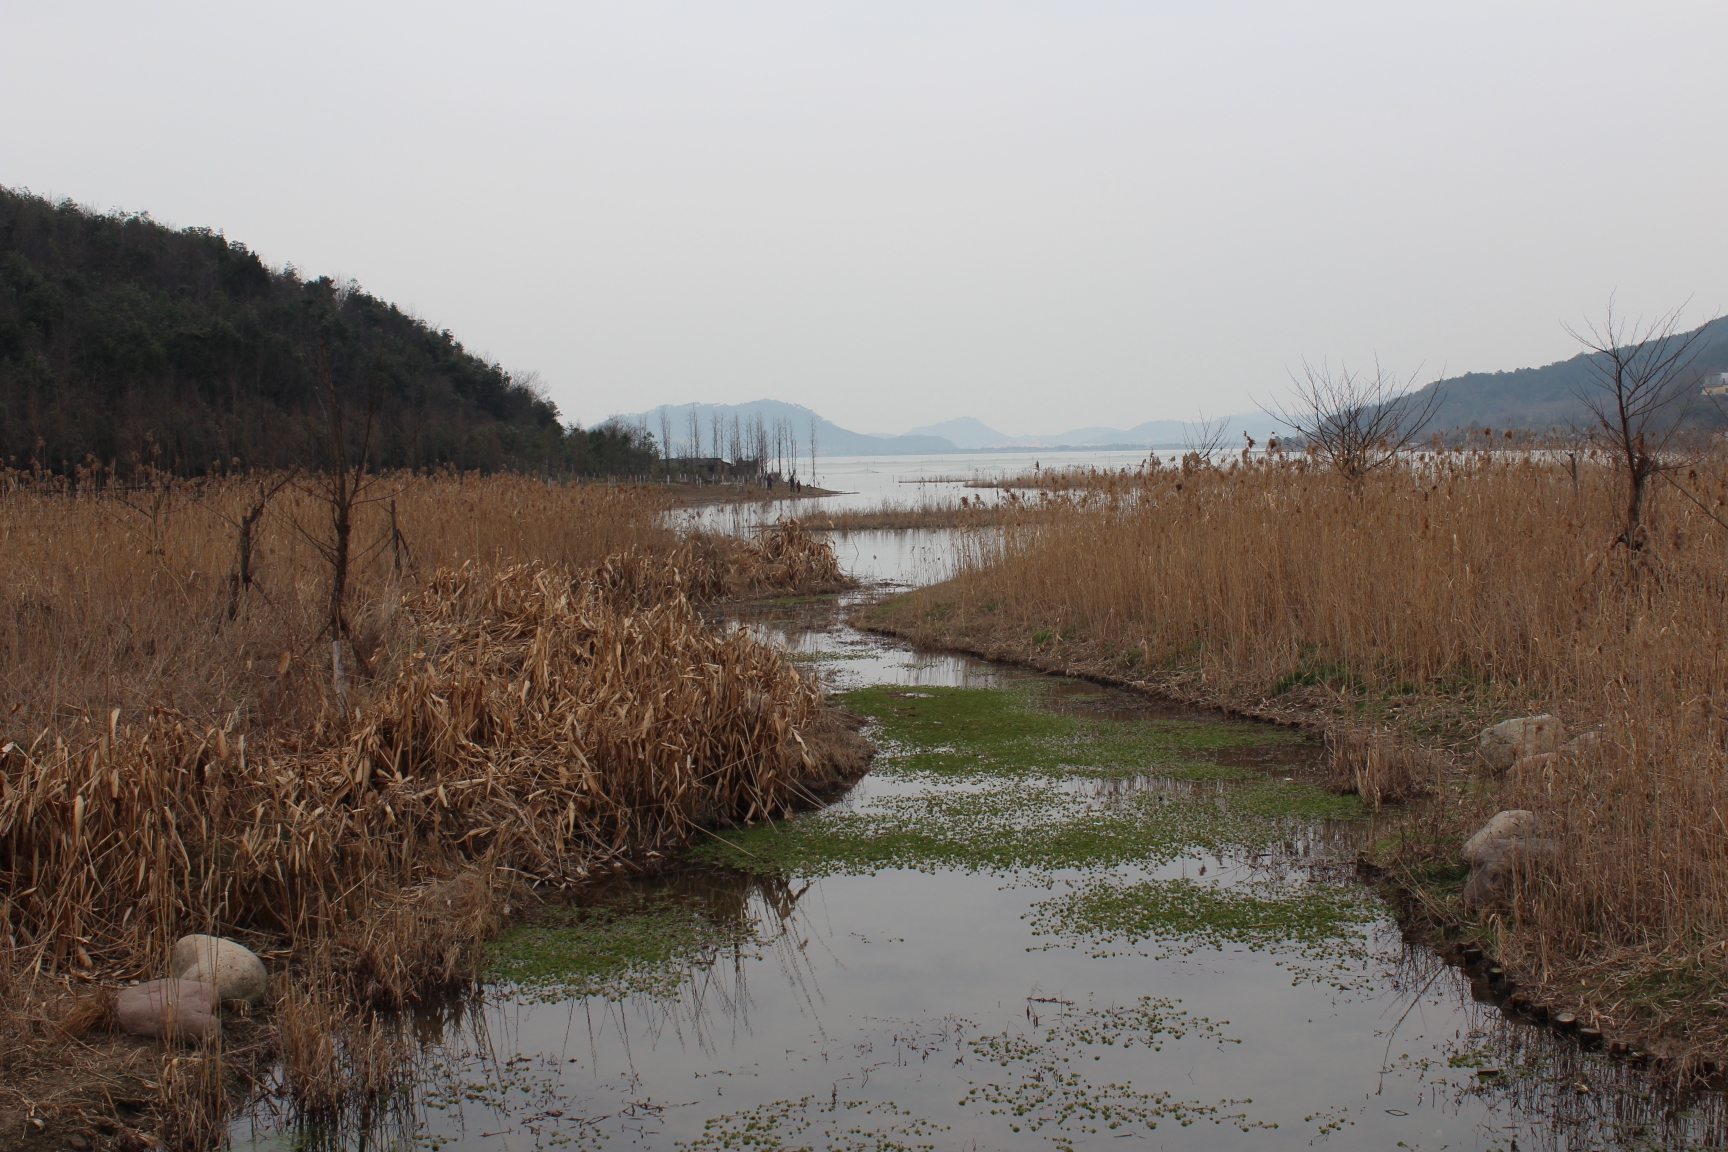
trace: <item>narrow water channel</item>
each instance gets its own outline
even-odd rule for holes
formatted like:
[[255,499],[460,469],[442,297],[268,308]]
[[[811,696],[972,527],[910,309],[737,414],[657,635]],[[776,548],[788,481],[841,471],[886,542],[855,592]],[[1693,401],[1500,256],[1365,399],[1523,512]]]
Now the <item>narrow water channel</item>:
[[[1353,799],[1328,795],[1305,778],[1319,749],[1294,733],[952,655],[922,652],[847,627],[845,600],[759,605],[735,618],[790,652],[861,716],[882,752],[875,769],[835,805],[778,826],[725,830],[667,876],[595,888],[501,940],[494,980],[472,999],[415,1020],[423,1078],[383,1110],[317,1131],[277,1129],[262,1106],[236,1125],[235,1143],[250,1147],[416,1147],[515,1152],[537,1148],[784,1149],[1493,1149],[1721,1147],[1721,1099],[1667,1095],[1635,1071],[1502,1013],[1488,991],[1423,947],[1405,945],[1384,906],[1353,877],[1353,858],[1377,827]],[[945,540],[915,533],[855,533],[836,550],[870,581],[936,574]]]

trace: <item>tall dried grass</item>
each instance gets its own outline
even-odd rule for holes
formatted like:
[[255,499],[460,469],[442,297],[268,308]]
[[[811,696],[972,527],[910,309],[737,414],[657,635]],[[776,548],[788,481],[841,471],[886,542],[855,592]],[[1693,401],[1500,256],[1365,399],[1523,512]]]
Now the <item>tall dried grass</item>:
[[1011,492],[988,502],[982,494],[963,494],[957,499],[926,496],[915,504],[884,501],[876,507],[828,512],[811,517],[808,522],[813,529],[824,531],[895,530],[941,528],[971,528],[1001,524],[1011,512],[1025,513],[1018,494]]
[[[1355,724],[1399,730],[1403,739],[1467,754],[1478,728],[1504,716],[1551,710],[1575,728],[1602,726],[1607,737],[1592,753],[1478,783],[1455,816],[1458,831],[1496,806],[1537,810],[1562,850],[1527,879],[1492,922],[1504,959],[1627,1018],[1701,1009],[1728,975],[1728,732],[1719,703],[1728,684],[1728,532],[1717,518],[1728,503],[1728,460],[1704,454],[1676,478],[1692,497],[1665,483],[1652,500],[1650,545],[1639,552],[1615,547],[1624,483],[1604,462],[1526,451],[1424,454],[1352,486],[1298,458],[1150,469],[1112,476],[1038,502],[1044,512],[1010,520],[1000,536],[978,535],[954,579],[891,608],[890,625],[933,642],[1091,663],[1123,677],[1185,685],[1221,702],[1252,708],[1296,697]],[[1407,791],[1426,769],[1401,764],[1362,729],[1342,743],[1369,796]]]
[[222,926],[300,936],[361,878],[408,882],[422,869],[444,874],[484,858],[538,881],[575,881],[613,860],[682,843],[698,825],[779,816],[818,767],[802,736],[820,712],[821,694],[807,678],[745,632],[715,633],[678,597],[642,610],[618,607],[568,570],[516,565],[493,575],[471,565],[435,578],[404,602],[405,630],[417,646],[345,723],[326,716],[325,738],[306,748],[258,742],[216,727],[200,730],[186,714],[157,708],[130,725],[111,713],[108,727],[82,742],[59,734],[33,749],[12,742],[0,760],[0,873],[17,879],[0,901],[0,918],[19,946],[41,945],[52,965],[123,956],[147,967],[180,933]]
[[807,530],[795,519],[781,519],[775,526],[752,537],[744,548],[743,576],[734,580],[732,587],[735,593],[752,594],[768,591],[779,593],[806,594],[835,591],[852,586],[854,582],[844,571],[828,543]]
[[[827,546],[789,520],[755,540],[678,536],[663,527],[658,493],[598,487],[554,487],[523,478],[447,478],[397,483],[393,502],[363,506],[354,587],[356,638],[374,672],[336,707],[321,629],[330,582],[314,543],[328,509],[287,488],[254,531],[253,588],[233,604],[236,525],[258,490],[252,481],[161,487],[128,497],[18,487],[0,494],[0,660],[4,661],[11,739],[0,746],[0,994],[43,979],[109,982],[158,975],[175,938],[193,930],[240,937],[293,963],[277,992],[287,1091],[302,1108],[319,1109],[382,1088],[401,1057],[367,1006],[401,1007],[474,974],[477,944],[496,930],[512,887],[570,883],[659,856],[712,826],[779,815],[864,766],[861,742],[835,723],[815,683],[744,631],[717,632],[694,605],[724,594],[815,591],[846,582]],[[211,1136],[209,1083],[188,1080],[177,1071],[178,1136],[190,1146]],[[0,1015],[0,1067],[44,1035],[37,1020]]]
[[[239,723],[310,723],[321,703],[304,676],[314,643],[327,608],[329,571],[307,536],[329,532],[329,508],[293,485],[276,495],[254,532],[253,584],[229,619],[230,577],[237,570],[237,528],[261,482],[246,479],[161,485],[116,495],[88,487],[70,493],[31,483],[14,474],[0,490],[0,685],[6,702],[8,734],[26,744],[44,729],[104,725],[108,710],[167,706],[218,724],[239,707]],[[662,500],[652,489],[548,484],[521,476],[398,478],[376,491],[391,497],[356,509],[353,611],[363,644],[377,645],[389,631],[400,588],[418,576],[471,561],[497,566],[530,560],[585,569],[630,548],[665,553],[678,541],[661,523]],[[393,547],[392,519],[407,547]]]

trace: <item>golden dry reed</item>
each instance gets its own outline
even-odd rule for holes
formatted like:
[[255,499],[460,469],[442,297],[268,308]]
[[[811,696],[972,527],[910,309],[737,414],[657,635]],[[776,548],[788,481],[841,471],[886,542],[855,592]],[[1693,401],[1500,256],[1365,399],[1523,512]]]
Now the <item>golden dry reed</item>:
[[[1411,739],[1468,753],[1481,726],[1504,717],[1550,710],[1576,731],[1601,727],[1606,737],[1591,754],[1472,784],[1455,835],[1496,807],[1527,807],[1541,814],[1560,851],[1521,883],[1511,904],[1486,921],[1501,955],[1535,980],[1569,988],[1609,1015],[1662,1014],[1662,1002],[1702,1004],[1728,971],[1728,760],[1721,704],[1728,679],[1728,528],[1728,464],[1720,452],[1701,454],[1654,488],[1646,548],[1615,547],[1625,501],[1624,481],[1603,459],[1531,451],[1425,453],[1353,485],[1300,459],[1236,460],[1223,469],[1198,462],[1100,478],[1079,491],[1042,493],[998,535],[978,534],[954,578],[892,609],[893,625],[920,637],[988,650],[1063,653],[1132,679],[1183,678],[1219,701],[1254,708],[1291,692],[1328,695],[1338,718],[1364,717]],[[1405,794],[1428,767],[1359,738],[1342,750],[1358,770]]]
[[1002,524],[1009,513],[1021,509],[1018,493],[1008,492],[988,499],[981,493],[963,493],[958,497],[923,495],[917,504],[884,502],[876,507],[814,514],[804,522],[813,530],[842,531],[972,528]]
[[[0,1073],[28,1061],[29,1035],[52,1040],[55,1030],[26,989],[158,975],[173,940],[189,931],[238,936],[292,963],[275,992],[288,1088],[301,1108],[322,1109],[381,1087],[401,1061],[365,1005],[407,1005],[438,985],[472,978],[476,944],[498,928],[503,891],[523,883],[566,884],[654,857],[731,822],[780,816],[863,767],[858,740],[833,721],[814,682],[744,630],[717,631],[693,604],[725,595],[823,591],[847,583],[827,545],[788,520],[748,541],[671,533],[653,490],[550,485],[521,477],[388,479],[357,517],[350,656],[372,673],[338,685],[325,636],[330,575],[315,544],[329,528],[329,508],[290,484],[253,521],[250,585],[238,579],[240,526],[279,478],[159,486],[132,493],[70,492],[19,484],[0,494],[0,658],[6,671],[7,739],[0,747],[0,971],[9,1011],[0,1015]],[[222,1076],[155,1078],[183,1144],[210,1137]]]
[[[644,609],[620,608],[567,569],[520,565],[490,574],[474,565],[430,580],[402,609],[416,649],[325,743],[303,751],[253,742],[223,727],[200,728],[186,715],[159,708],[127,726],[117,721],[82,745],[58,736],[33,750],[13,743],[0,761],[0,870],[16,879],[0,902],[0,921],[19,946],[42,945],[52,963],[126,956],[147,964],[183,932],[235,927],[296,936],[357,880],[388,876],[404,883],[428,865],[442,871],[483,858],[542,882],[579,880],[613,859],[683,843],[699,825],[780,816],[818,767],[802,736],[815,723],[822,697],[811,681],[744,631],[716,633],[679,597]],[[396,1000],[403,982],[381,975],[378,989]]]
[[[306,672],[328,665],[328,647],[314,650],[326,609],[330,573],[307,536],[327,538],[331,512],[305,491],[290,484],[272,498],[256,531],[251,565],[256,581],[229,613],[237,558],[237,527],[261,485],[273,487],[273,478],[164,485],[114,496],[94,489],[62,495],[12,476],[9,491],[0,491],[0,656],[9,737],[27,746],[44,728],[103,727],[109,710],[169,706],[213,722],[240,707],[242,725],[300,710],[299,721],[309,723],[319,695],[306,692]],[[522,476],[388,478],[356,512],[353,617],[364,644],[381,641],[398,598],[392,591],[438,569],[473,561],[494,565],[532,560],[584,568],[631,547],[666,548],[673,543],[654,493],[602,485],[551,485]],[[392,547],[391,498],[403,547]]]

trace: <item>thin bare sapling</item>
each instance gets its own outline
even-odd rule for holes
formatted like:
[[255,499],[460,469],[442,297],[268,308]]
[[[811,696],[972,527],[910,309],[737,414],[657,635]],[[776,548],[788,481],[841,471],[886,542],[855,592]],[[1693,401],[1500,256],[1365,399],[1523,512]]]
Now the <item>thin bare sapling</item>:
[[1304,359],[1300,376],[1292,372],[1293,394],[1289,401],[1261,407],[1263,411],[1298,436],[1308,451],[1355,486],[1370,473],[1390,465],[1411,448],[1436,415],[1444,395],[1439,386],[1415,390],[1416,373],[1404,379],[1375,363],[1372,371],[1352,371],[1343,363],[1334,371],[1326,361],[1316,365]]
[[328,526],[321,531],[293,520],[296,529],[320,555],[330,572],[330,586],[324,623],[318,636],[330,638],[332,685],[339,709],[346,714],[347,680],[341,651],[346,640],[360,675],[370,678],[372,672],[369,657],[355,641],[346,608],[352,561],[355,510],[362,505],[388,499],[397,493],[380,490],[384,477],[368,469],[381,399],[380,377],[375,365],[368,372],[357,428],[350,423],[347,403],[337,389],[323,342],[318,349],[322,427],[318,430],[324,458],[322,470],[295,483],[328,510]]
[[1624,508],[1615,545],[1641,551],[1647,542],[1643,513],[1650,480],[1676,467],[1676,443],[1695,400],[1690,371],[1708,324],[1688,332],[1680,329],[1683,306],[1648,321],[1628,321],[1617,314],[1611,298],[1600,321],[1586,321],[1582,332],[1567,325],[1565,330],[1583,347],[1591,381],[1574,393],[1595,419],[1592,434],[1614,462],[1625,484]]

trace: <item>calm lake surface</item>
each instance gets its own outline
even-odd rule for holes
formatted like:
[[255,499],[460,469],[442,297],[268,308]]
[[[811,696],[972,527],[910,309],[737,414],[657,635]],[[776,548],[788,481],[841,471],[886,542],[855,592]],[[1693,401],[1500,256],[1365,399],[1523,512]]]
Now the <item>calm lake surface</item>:
[[[582,895],[573,937],[546,930],[533,972],[508,967],[477,996],[414,1020],[423,1074],[414,1089],[373,1114],[319,1129],[280,1130],[262,1105],[234,1126],[235,1143],[248,1147],[417,1147],[514,1152],[537,1148],[788,1149],[1536,1149],[1722,1147],[1720,1098],[1663,1095],[1639,1073],[1502,1014],[1484,989],[1422,947],[1405,946],[1385,907],[1351,878],[1354,855],[1375,831],[1368,816],[1300,780],[1318,749],[1281,731],[953,655],[921,652],[845,625],[846,601],[758,606],[734,619],[780,646],[866,715],[883,753],[874,771],[829,809],[777,828],[741,830],[709,860],[650,881],[616,883]],[[943,574],[951,539],[939,533],[893,532],[837,537],[839,554],[878,594]],[[634,916],[668,934],[668,947],[596,972],[568,945],[574,975],[559,975],[558,943],[631,928]],[[856,502],[872,507],[909,466],[948,476],[972,456],[825,467],[826,486],[858,476]]]

